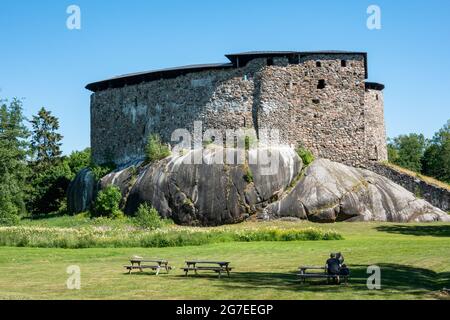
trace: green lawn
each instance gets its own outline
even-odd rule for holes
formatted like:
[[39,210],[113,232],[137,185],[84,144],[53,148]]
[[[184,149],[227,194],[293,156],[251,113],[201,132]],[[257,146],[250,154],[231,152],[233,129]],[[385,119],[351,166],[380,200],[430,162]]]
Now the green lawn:
[[[340,223],[332,225],[313,225],[316,227],[335,230],[344,236],[345,240],[333,241],[224,243],[193,247],[143,249],[139,248],[113,249],[41,249],[0,247],[0,299],[7,299],[443,299],[448,298],[438,292],[444,287],[450,288],[450,224],[422,224]],[[122,268],[131,255],[168,259],[173,266],[180,268],[186,259],[230,260],[235,270],[231,277],[219,279],[214,275],[206,273],[196,277],[184,277],[178,268],[169,275],[163,274],[157,277],[150,273],[127,275]],[[334,251],[342,251],[354,275],[349,286],[331,286],[319,281],[304,285],[296,280],[295,272],[299,265],[323,264],[329,253]],[[368,265],[379,265],[382,271],[382,291],[369,291],[366,286],[366,269]],[[81,290],[75,291],[66,289],[66,268],[71,265],[81,266]],[[295,225],[310,226],[309,223],[284,223],[273,224],[290,226]]]

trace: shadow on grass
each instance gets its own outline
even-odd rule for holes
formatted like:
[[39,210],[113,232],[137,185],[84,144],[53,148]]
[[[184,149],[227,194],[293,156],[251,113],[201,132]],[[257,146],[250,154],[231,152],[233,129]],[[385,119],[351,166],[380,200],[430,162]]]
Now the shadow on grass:
[[[288,291],[318,293],[352,293],[356,294],[364,292],[369,292],[367,288],[367,266],[357,265],[350,266],[351,272],[351,277],[348,285],[338,285],[327,284],[325,279],[309,280],[305,283],[301,283],[298,279],[295,272],[288,273],[248,272],[233,272],[230,277],[224,276],[219,279],[215,274],[201,273],[197,276],[194,275],[187,277],[183,275],[177,275],[176,279],[181,280],[188,280],[191,278],[200,277],[203,279],[208,279],[216,285],[228,290],[247,288],[252,290],[265,289]],[[381,280],[382,290],[376,290],[377,295],[386,295],[387,298],[395,290],[397,294],[410,295],[420,298],[425,298],[426,294],[441,290],[445,287],[450,287],[450,272],[444,273],[437,273],[431,270],[403,265],[391,264],[377,264],[381,269]],[[339,300],[339,294],[335,297]]]
[[450,225],[430,225],[426,226],[404,225],[384,225],[376,228],[377,231],[398,234],[418,236],[424,236],[445,237],[450,237]]

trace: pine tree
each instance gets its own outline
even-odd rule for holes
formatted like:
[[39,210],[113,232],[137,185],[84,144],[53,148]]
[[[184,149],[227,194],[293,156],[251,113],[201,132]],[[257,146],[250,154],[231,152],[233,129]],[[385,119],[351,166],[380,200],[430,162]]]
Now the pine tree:
[[62,135],[58,133],[59,127],[59,120],[44,108],[41,108],[37,115],[33,116],[30,122],[32,126],[31,148],[32,152],[32,159],[30,163],[33,173],[31,179],[31,183],[33,190],[28,206],[29,211],[35,214],[47,214],[59,210],[64,203],[66,190],[70,181],[71,171],[67,163],[63,161],[61,149],[60,151]]
[[29,153],[29,145],[27,141],[29,133],[24,124],[24,120],[22,102],[17,99],[13,99],[11,104],[4,100],[0,100],[0,224],[13,224],[17,222],[19,215],[26,214],[25,205],[25,195],[27,192],[26,182],[29,172],[27,166],[26,160]]
[[60,160],[62,153],[60,149],[62,137],[57,131],[59,130],[59,122],[58,118],[52,115],[50,111],[48,111],[44,108],[41,108],[37,115],[33,116],[31,121],[32,127],[32,140],[31,144],[33,153],[33,160],[39,169],[44,169],[44,170],[53,165]]

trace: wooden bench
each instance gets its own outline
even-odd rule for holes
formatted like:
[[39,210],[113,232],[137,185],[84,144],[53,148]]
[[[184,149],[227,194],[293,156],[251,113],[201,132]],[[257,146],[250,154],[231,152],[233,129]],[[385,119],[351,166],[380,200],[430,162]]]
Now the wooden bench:
[[[166,260],[157,260],[135,259],[131,259],[130,261],[131,265],[124,266],[128,271],[129,275],[134,270],[139,270],[143,273],[144,269],[149,269],[155,271],[156,271],[156,275],[159,275],[161,269],[166,269],[164,270],[168,273],[173,269],[172,267],[168,265],[168,261]],[[152,265],[148,265],[147,263],[152,263]]]
[[[189,271],[194,271],[196,275],[197,273],[198,275],[198,271],[212,271],[218,273],[219,278],[221,278],[222,273],[226,272],[229,278],[231,272],[233,268],[229,267],[230,262],[207,261],[186,261],[186,267],[182,268],[182,269],[185,273],[186,276],[188,276]],[[197,266],[197,265],[201,265],[202,266]]]
[[[348,275],[335,275],[329,274],[328,275],[326,265],[325,267],[311,266],[301,266],[303,267],[299,267],[299,271],[298,275],[301,281],[304,283],[306,282],[306,279],[327,279],[327,283],[330,283],[330,280],[336,280],[339,285],[341,279],[344,279],[344,281],[347,286],[349,277]],[[307,270],[320,270],[323,272],[319,273],[317,272],[315,273],[307,273]]]

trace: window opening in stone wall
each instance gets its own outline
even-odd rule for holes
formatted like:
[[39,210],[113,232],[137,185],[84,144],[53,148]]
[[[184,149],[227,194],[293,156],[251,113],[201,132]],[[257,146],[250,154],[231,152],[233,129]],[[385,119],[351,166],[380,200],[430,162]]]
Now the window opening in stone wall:
[[378,102],[379,98],[379,95],[377,93],[376,95],[376,99]]
[[268,60],[267,58],[267,66],[273,66],[274,65],[274,61],[273,58],[269,58]]
[[316,67],[321,67],[322,65],[320,61],[317,61],[316,63]]
[[320,89],[324,89],[326,86],[325,80],[324,79],[320,79],[322,80],[319,80],[317,88]]
[[341,60],[341,66],[343,67],[347,67],[347,61],[345,60]]
[[314,99],[311,101],[315,104],[319,104],[320,102],[320,100],[318,99]]
[[300,62],[299,56],[295,55],[297,56],[292,56],[288,57],[289,64],[299,64]]

